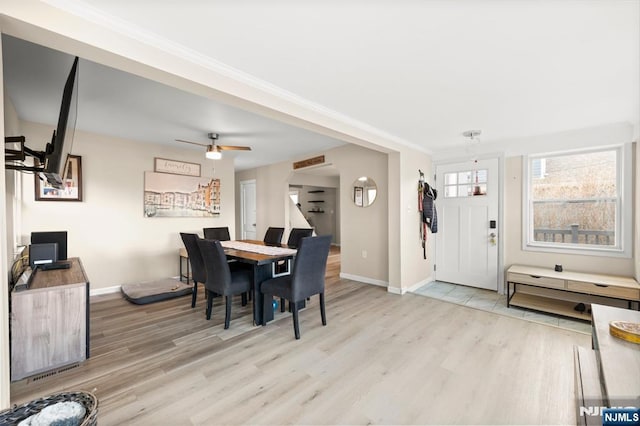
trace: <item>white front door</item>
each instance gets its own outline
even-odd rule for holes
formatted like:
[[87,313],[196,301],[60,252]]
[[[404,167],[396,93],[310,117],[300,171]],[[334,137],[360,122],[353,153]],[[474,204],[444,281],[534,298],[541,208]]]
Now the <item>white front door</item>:
[[438,231],[435,235],[436,239],[436,280],[494,290],[498,288],[498,247],[499,177],[499,159],[487,159],[474,162],[470,161],[462,163],[440,165],[436,167],[436,186],[438,193],[436,204],[438,219]]
[[241,196],[241,238],[255,240],[256,238],[256,181],[254,180],[240,182]]

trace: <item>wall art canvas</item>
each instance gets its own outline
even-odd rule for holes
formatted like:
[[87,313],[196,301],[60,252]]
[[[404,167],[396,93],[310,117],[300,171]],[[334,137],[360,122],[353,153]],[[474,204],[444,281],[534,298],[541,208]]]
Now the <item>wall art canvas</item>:
[[219,216],[221,211],[220,194],[220,179],[151,172],[147,170],[144,181],[144,217],[210,217]]

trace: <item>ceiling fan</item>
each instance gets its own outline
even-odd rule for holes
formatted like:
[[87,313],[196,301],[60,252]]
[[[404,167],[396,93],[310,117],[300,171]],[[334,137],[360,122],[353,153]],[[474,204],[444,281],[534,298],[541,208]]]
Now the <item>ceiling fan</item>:
[[207,148],[206,154],[206,158],[211,159],[217,160],[222,158],[222,154],[221,151],[225,150],[229,150],[250,151],[252,147],[244,146],[235,146],[219,145],[215,142],[219,139],[219,134],[211,132],[206,136],[213,141],[209,144],[201,143],[178,139],[174,139],[178,142],[186,143],[203,146]]

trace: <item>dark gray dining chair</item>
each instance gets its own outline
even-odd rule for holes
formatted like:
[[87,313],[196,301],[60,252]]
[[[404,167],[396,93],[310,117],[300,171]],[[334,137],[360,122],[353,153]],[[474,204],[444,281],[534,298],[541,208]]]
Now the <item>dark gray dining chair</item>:
[[313,228],[292,228],[288,237],[287,246],[293,248],[297,248],[302,238],[312,236],[313,232]]
[[[291,248],[297,248],[302,238],[309,237],[313,235],[313,228],[292,228],[289,235],[287,242],[287,246]],[[274,269],[274,275],[278,274],[288,274],[290,266],[290,261],[282,261],[275,264]],[[285,302],[282,297],[280,301],[281,312],[285,312]]]
[[194,308],[196,303],[197,297],[198,284],[204,285],[206,278],[206,272],[198,244],[199,236],[193,233],[184,233],[180,232],[181,237],[188,255],[188,260],[191,267],[191,278],[193,282],[193,289],[191,307]]
[[229,265],[223,248],[218,240],[204,240],[200,239],[198,243],[206,271],[205,287],[207,290],[207,304],[206,317],[208,321],[211,317],[212,313],[212,306],[214,294],[224,296],[226,307],[224,328],[228,329],[230,324],[232,299],[234,295],[242,294],[242,305],[245,306],[247,302],[247,294],[251,289],[253,278],[251,269],[238,269],[232,271]]
[[282,240],[282,237],[284,233],[284,228],[274,227],[269,227],[266,232],[263,241],[268,244],[280,244]]
[[210,240],[229,241],[230,239],[229,227],[210,227],[208,228],[203,228],[204,238]]
[[331,241],[331,234],[326,236],[306,237],[300,240],[291,274],[267,280],[262,283],[260,290],[264,295],[263,308],[263,326],[267,324],[264,315],[267,309],[273,309],[272,302],[274,296],[288,300],[292,310],[294,332],[296,340],[300,338],[298,313],[298,304],[315,294],[319,294],[321,316],[323,327],[326,323],[325,300],[324,296],[326,267]]

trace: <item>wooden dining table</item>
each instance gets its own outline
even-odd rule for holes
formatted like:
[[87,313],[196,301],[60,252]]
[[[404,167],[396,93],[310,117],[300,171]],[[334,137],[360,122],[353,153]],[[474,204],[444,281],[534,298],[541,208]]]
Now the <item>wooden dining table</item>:
[[[261,284],[274,276],[274,266],[275,262],[292,260],[295,256],[295,251],[284,244],[269,244],[262,241],[254,240],[233,240],[231,241],[221,241],[228,259],[252,265],[253,269],[253,317],[255,325],[262,325],[263,321],[263,303],[264,297],[260,290]],[[230,247],[225,247],[225,245],[233,245],[234,242],[244,243],[248,243],[252,245],[267,247],[276,247],[286,249],[286,253],[262,253]],[[266,310],[264,317],[265,322],[273,320],[273,310]]]

